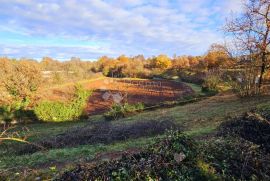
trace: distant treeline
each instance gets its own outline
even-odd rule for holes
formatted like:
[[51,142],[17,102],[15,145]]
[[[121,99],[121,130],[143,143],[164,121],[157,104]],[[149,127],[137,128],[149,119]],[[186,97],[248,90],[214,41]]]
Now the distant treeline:
[[[100,57],[97,61],[82,61],[78,58],[72,58],[68,61],[59,61],[49,57],[44,57],[40,62],[32,59],[20,59],[18,60],[5,57],[0,58],[0,82],[1,98],[0,102],[10,102],[6,100],[15,98],[21,100],[26,99],[41,86],[49,86],[54,84],[58,84],[101,76],[120,77],[145,78],[153,78],[153,77],[167,74],[178,75],[188,70],[191,70],[197,74],[202,75],[200,73],[214,69],[230,67],[236,63],[222,45],[214,44],[204,56],[177,56],[169,57],[166,55],[160,55],[147,58],[141,55],[130,57],[123,55],[116,58],[112,58],[105,56]],[[192,73],[187,76],[192,78]]]

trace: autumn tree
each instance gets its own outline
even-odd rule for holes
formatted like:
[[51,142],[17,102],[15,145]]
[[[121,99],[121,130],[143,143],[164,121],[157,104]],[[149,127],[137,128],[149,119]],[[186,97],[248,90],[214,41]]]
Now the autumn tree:
[[175,57],[172,62],[172,67],[179,70],[181,69],[188,68],[190,65],[189,60],[187,56],[177,56],[179,57]]
[[147,62],[144,57],[143,55],[140,55],[132,57],[128,57],[124,55],[122,55],[115,59],[104,56],[100,57],[96,63],[95,67],[99,67],[94,69],[97,73],[97,71],[102,72],[105,76],[122,77],[146,77],[150,74],[148,69],[146,67]]
[[166,69],[170,67],[171,67],[172,63],[169,57],[166,55],[161,54],[161,55],[158,56],[153,58],[152,60],[152,64],[154,68]]
[[61,62],[62,66],[61,64],[62,69],[59,69],[64,71],[65,75],[68,79],[74,80],[83,79],[89,78],[89,77],[91,74],[90,73],[92,66],[91,62],[85,61],[81,61],[80,58],[74,57],[72,57],[69,61]]
[[110,71],[109,74],[114,77],[125,77],[124,72],[123,74],[123,70],[127,68],[130,62],[130,61],[129,57],[125,56],[126,55],[122,55],[118,57],[114,62],[114,66],[112,67],[110,67]]
[[187,57],[189,61],[189,66],[191,67],[196,66],[199,62],[199,57],[189,56]]
[[111,66],[112,67],[114,63],[113,64],[112,59],[106,56],[103,56],[99,58],[96,64],[97,68],[97,70],[101,72],[106,76],[109,74],[109,70]]
[[124,55],[122,55],[117,58],[117,59],[121,65],[125,65],[129,63],[129,61],[130,61],[128,57]]
[[132,56],[132,60],[140,61],[140,62],[144,63],[145,61],[145,57],[142,55],[138,55],[133,57]]
[[259,76],[258,85],[259,89],[261,88],[263,81],[263,77],[267,67],[270,65],[267,58],[269,54],[269,50],[270,38],[269,34],[270,32],[270,0],[245,0],[244,7],[244,11],[238,17],[234,17],[226,23],[225,31],[231,34],[234,38],[236,43],[239,50],[241,50],[241,55],[246,57],[247,61],[252,62],[252,65],[257,66],[257,64],[259,69],[258,72]]
[[131,59],[127,65],[123,68],[122,72],[125,77],[131,77],[135,78],[140,77],[146,77],[146,72],[147,72],[144,67],[144,57],[137,56],[132,58]]
[[7,93],[11,99],[20,101],[25,100],[33,94],[38,89],[42,82],[42,77],[40,69],[37,62],[24,60],[18,61],[14,60],[10,60],[6,58],[1,58],[0,61],[0,70],[1,74],[0,79],[0,84],[2,88]]
[[48,57],[43,57],[40,63],[41,67],[42,70],[47,71],[55,71],[63,69],[61,67],[61,63],[56,60],[52,59],[54,58]]
[[205,62],[206,60],[208,69],[213,69],[223,67],[227,68],[233,64],[232,57],[226,47],[220,44],[212,44],[205,57]]

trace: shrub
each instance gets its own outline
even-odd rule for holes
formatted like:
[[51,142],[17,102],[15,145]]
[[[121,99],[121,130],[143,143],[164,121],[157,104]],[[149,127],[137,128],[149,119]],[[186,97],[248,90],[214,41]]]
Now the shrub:
[[232,89],[238,96],[243,97],[247,97],[257,95],[261,93],[259,86],[258,68],[257,65],[251,65],[243,65],[243,67],[241,70],[234,72],[234,75],[229,76],[230,82]]
[[32,111],[27,108],[30,103],[30,99],[26,98],[22,100],[13,101],[9,104],[0,106],[0,121],[10,122],[11,121],[15,121],[17,122],[18,120],[35,119],[35,117]]
[[270,153],[270,125],[268,120],[263,117],[270,115],[264,113],[262,116],[258,111],[256,112],[250,112],[238,118],[235,118],[221,124],[219,130],[219,134],[223,136],[230,136],[232,135],[240,137],[251,142],[260,146],[266,150]]
[[39,103],[34,109],[34,111],[38,119],[44,121],[49,122],[53,122],[70,121],[76,119],[78,119],[82,114],[86,104],[87,100],[91,93],[89,91],[85,90],[80,86],[75,86],[75,91],[73,100],[69,103],[58,102],[46,101]]
[[201,171],[197,164],[198,155],[196,142],[194,140],[178,131],[171,131],[167,133],[166,137],[158,141],[140,153],[129,155],[125,155],[119,160],[115,160],[107,162],[104,162],[95,166],[79,166],[73,170],[64,173],[59,180],[187,180],[185,181],[194,180],[209,180]]
[[205,161],[213,165],[217,172],[223,176],[225,180],[270,180],[270,168],[269,164],[270,160],[270,126],[268,117],[270,113],[268,105],[265,104],[254,110],[239,117],[233,118],[221,124],[218,130],[219,139],[211,140],[202,146],[203,149],[202,153],[205,159]]
[[210,140],[201,146],[202,148],[201,154],[205,162],[212,166],[218,175],[223,179],[220,180],[270,180],[270,167],[269,163],[270,159],[270,155],[266,153],[259,149],[258,145],[241,138],[237,137],[231,138],[233,137],[221,138],[220,139]]
[[45,102],[42,102],[35,107],[35,113],[40,120],[44,121],[48,121],[58,122],[67,120],[71,119],[70,120],[74,118],[73,115],[73,110],[71,105],[66,105],[65,103],[59,102],[43,101]]
[[187,71],[182,70],[184,71],[180,71],[178,75],[183,82],[185,82],[197,84],[201,85],[204,81],[204,79],[206,76],[204,72]]
[[219,90],[219,84],[221,83],[221,79],[219,75],[208,75],[205,79],[203,84],[202,87],[202,91],[211,91],[218,92]]
[[110,111],[104,114],[105,118],[109,120],[123,118],[121,117],[126,117],[126,116],[134,114],[134,113],[142,111],[144,108],[144,104],[140,103],[135,104],[133,105],[126,103],[122,104],[115,104],[111,107]]
[[262,117],[268,120],[270,120],[270,104],[268,103],[263,103],[265,104],[261,104],[257,106],[255,112],[256,110],[256,113],[260,114]]

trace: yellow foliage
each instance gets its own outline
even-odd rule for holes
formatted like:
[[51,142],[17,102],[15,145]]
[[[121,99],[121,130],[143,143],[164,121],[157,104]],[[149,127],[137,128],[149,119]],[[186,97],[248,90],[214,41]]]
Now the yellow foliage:
[[121,64],[128,64],[129,62],[129,58],[124,55],[122,55],[117,58],[117,59],[120,63]]
[[199,168],[205,173],[208,174],[213,175],[217,172],[216,171],[212,166],[208,164],[203,161],[199,160],[201,161],[197,161],[199,162],[197,163]]
[[226,48],[221,45],[215,44],[213,44],[210,48],[205,58],[206,63],[207,61],[208,67],[209,69],[213,68],[222,67],[227,67],[231,65],[232,65],[232,60],[229,55],[227,51],[226,52]]
[[172,63],[170,59],[167,55],[162,55],[162,54],[158,56],[153,59],[153,64],[155,68],[166,69],[171,67],[172,65]]

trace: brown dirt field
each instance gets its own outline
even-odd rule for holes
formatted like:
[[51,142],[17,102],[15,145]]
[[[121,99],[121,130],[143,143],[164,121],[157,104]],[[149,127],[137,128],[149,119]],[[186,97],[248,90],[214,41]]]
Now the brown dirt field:
[[113,103],[117,102],[121,99],[121,102],[136,103],[141,102],[147,105],[154,105],[166,101],[171,101],[183,98],[183,97],[194,93],[192,89],[185,84],[171,81],[161,80],[139,80],[117,79],[112,79],[108,78],[101,81],[90,83],[92,84],[87,85],[87,88],[96,90],[90,98],[86,111],[90,114],[98,114],[103,112],[109,109]]
[[[146,105],[154,105],[163,102],[168,101],[172,101],[181,99],[185,96],[193,94],[194,92],[190,87],[183,83],[165,80],[145,80],[125,79],[107,78],[96,80],[88,83],[84,83],[83,86],[88,89],[94,91],[92,95],[89,99],[88,106],[87,104],[86,112],[90,115],[98,114],[103,113],[110,108],[112,104],[119,101],[123,102],[134,103],[142,102]],[[50,100],[60,100],[64,101],[69,100],[72,94],[72,86],[65,86],[67,87],[54,88],[46,91],[43,96]]]

